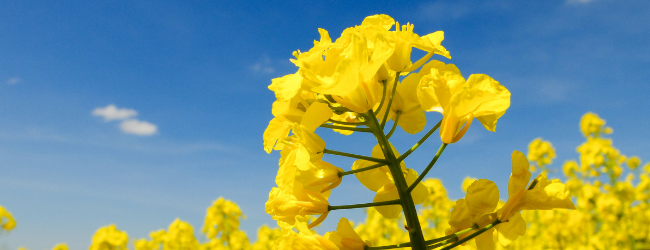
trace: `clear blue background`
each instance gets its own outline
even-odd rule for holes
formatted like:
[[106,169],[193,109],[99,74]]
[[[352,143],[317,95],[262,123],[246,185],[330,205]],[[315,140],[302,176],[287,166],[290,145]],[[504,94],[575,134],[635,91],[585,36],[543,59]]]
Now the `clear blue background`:
[[[453,60],[466,77],[473,73],[489,74],[512,92],[512,105],[492,134],[476,123],[459,143],[450,145],[429,176],[442,179],[453,199],[461,198],[460,182],[466,176],[492,179],[505,191],[509,174],[511,150],[527,151],[527,143],[538,136],[551,141],[557,150],[556,167],[577,156],[575,149],[583,140],[578,125],[580,117],[589,110],[598,113],[614,128],[614,144],[625,154],[650,159],[649,133],[650,59],[650,0],[536,1],[435,1],[414,3],[401,1],[338,1],[296,2],[281,1],[4,1],[0,2],[0,204],[12,212],[18,223],[14,231],[0,235],[0,249],[51,249],[56,243],[67,242],[71,249],[87,249],[95,230],[113,222],[133,239],[147,237],[150,231],[165,228],[177,217],[190,222],[199,232],[207,208],[219,195],[238,203],[247,217],[241,226],[255,242],[257,229],[262,223],[275,224],[263,210],[277,170],[278,152],[268,155],[262,149],[262,133],[272,116],[273,93],[267,89],[272,79],[297,71],[288,60],[295,49],[308,50],[318,35],[317,28],[326,28],[335,39],[344,28],[360,24],[365,16],[381,13],[390,15],[401,23],[411,22],[421,36],[442,29],[445,33],[444,45],[451,53]],[[157,135],[139,136],[122,133],[115,122],[107,122],[90,114],[93,109],[111,104],[139,111],[138,118],[158,125]],[[366,135],[346,137],[319,129],[331,149],[369,155],[373,139]],[[374,194],[360,185],[355,178],[345,178],[343,184],[332,193],[331,205],[370,202]],[[407,160],[407,166],[421,171],[440,145],[436,135]],[[333,211],[319,232],[331,231],[342,215],[361,222],[364,213],[357,211]],[[396,144],[403,152],[420,138],[398,131]],[[327,155],[324,159],[349,170],[352,160]],[[441,118],[439,114],[429,114],[430,127]]]

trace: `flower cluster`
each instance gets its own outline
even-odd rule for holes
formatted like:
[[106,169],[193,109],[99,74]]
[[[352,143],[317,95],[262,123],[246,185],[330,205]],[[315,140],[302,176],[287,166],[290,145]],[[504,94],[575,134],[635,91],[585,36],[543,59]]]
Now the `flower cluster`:
[[[502,244],[506,245],[515,240],[526,228],[519,211],[533,209],[574,208],[564,184],[546,179],[544,173],[532,181],[531,188],[525,188],[530,178],[528,161],[522,153],[513,154],[513,174],[509,189],[510,198],[501,209],[496,210],[499,194],[495,184],[488,180],[478,180],[468,187],[468,197],[458,202],[451,212],[447,236],[425,241],[424,233],[434,233],[421,225],[429,225],[429,221],[419,217],[414,205],[423,204],[437,188],[425,186],[422,180],[448,145],[459,141],[476,118],[488,131],[495,131],[498,119],[503,116],[510,105],[510,92],[496,80],[484,74],[474,74],[465,78],[455,65],[431,59],[434,53],[450,59],[450,53],[441,45],[444,35],[439,31],[422,36],[415,33],[413,24],[401,25],[388,15],[374,15],[364,19],[361,25],[345,29],[334,42],[326,30],[319,28],[320,38],[307,52],[295,51],[291,60],[298,68],[296,73],[274,79],[269,87],[275,94],[272,112],[274,116],[263,134],[265,151],[280,150],[279,169],[265,209],[280,225],[283,235],[278,244],[279,248],[354,249],[372,249],[373,241],[359,237],[349,226],[346,219],[342,218],[336,231],[320,236],[308,229],[321,223],[332,210],[371,207],[371,214],[391,221],[404,216],[407,234],[392,232],[390,238],[394,235],[406,235],[409,242],[392,246],[381,246],[385,249],[408,246],[414,249],[426,249],[445,245],[448,249],[474,238],[489,245],[492,239],[489,233],[497,226]],[[371,133],[378,143],[367,156],[331,150],[315,130],[320,127],[329,128],[346,136],[356,132]],[[371,203],[336,206],[330,204],[328,199],[334,189],[350,174],[354,174],[360,183],[377,194]],[[442,144],[429,165],[420,172],[407,167],[404,160],[438,129]],[[442,119],[426,133],[417,144],[402,154],[388,141],[398,126],[406,133],[415,134],[422,132],[427,125],[426,112],[442,113]],[[325,161],[324,154],[344,156],[357,159],[347,171]],[[423,218],[432,218],[435,227],[441,226],[443,213],[429,213]],[[539,152],[534,160],[546,164],[546,158],[554,157],[547,152]],[[424,51],[426,55],[416,60],[410,59],[413,48]],[[382,242],[383,235],[372,235],[378,226],[372,226],[367,233],[370,238]],[[426,205],[449,209],[445,204],[426,203]],[[317,219],[308,224],[309,215],[316,215]],[[392,121],[392,128],[385,132],[388,121]],[[435,199],[442,199],[439,194],[434,194]]]

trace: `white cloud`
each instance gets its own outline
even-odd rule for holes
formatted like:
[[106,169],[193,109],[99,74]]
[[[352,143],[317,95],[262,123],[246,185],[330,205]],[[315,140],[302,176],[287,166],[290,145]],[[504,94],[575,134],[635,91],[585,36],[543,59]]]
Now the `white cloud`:
[[157,126],[154,124],[145,121],[141,121],[136,119],[130,119],[120,122],[120,128],[124,133],[137,135],[144,136],[149,136],[154,135],[157,131]]
[[103,108],[96,108],[92,111],[92,115],[95,116],[99,116],[104,117],[105,121],[120,120],[128,119],[137,115],[137,111],[136,111],[132,109],[120,108],[118,109],[115,105],[111,104]]
[[6,84],[11,85],[13,85],[21,82],[21,79],[17,77],[13,77],[9,79],[6,82]]
[[264,55],[260,60],[251,66],[251,70],[256,73],[263,73],[268,74],[273,73],[277,70],[272,66],[272,61],[268,56]]

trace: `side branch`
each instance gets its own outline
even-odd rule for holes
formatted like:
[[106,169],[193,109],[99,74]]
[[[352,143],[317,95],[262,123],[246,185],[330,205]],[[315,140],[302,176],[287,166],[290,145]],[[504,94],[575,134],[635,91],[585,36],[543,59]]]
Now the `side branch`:
[[469,240],[470,240],[486,231],[501,223],[501,221],[497,219],[495,221],[488,225],[482,228],[468,236],[452,244],[441,249],[442,250],[448,250],[453,248]]
[[351,209],[358,208],[373,207],[378,206],[393,205],[400,204],[400,199],[395,199],[397,200],[392,200],[379,202],[367,203],[350,205],[332,206],[328,206],[328,211],[344,209]]
[[384,165],[388,163],[385,159],[381,159],[365,156],[347,153],[345,152],[336,151],[327,149],[325,149],[324,148],[323,153],[335,155],[344,156],[359,159],[375,162],[384,164]]
[[448,144],[444,143],[440,146],[440,147],[438,151],[430,163],[415,181],[415,182],[411,184],[407,190],[407,192],[411,192],[417,185],[426,175],[436,162]]
[[340,126],[328,124],[323,124],[319,126],[321,127],[334,129],[345,130],[360,132],[372,132],[370,129],[366,128],[360,128],[352,127]]
[[398,158],[397,160],[401,162],[402,161],[409,155],[414,151],[428,139],[428,137],[440,127],[442,120],[441,120],[430,130],[412,147]]
[[342,177],[346,175],[353,174],[360,172],[366,171],[381,167],[386,165],[387,164],[380,163],[366,167],[354,170],[342,172],[339,172],[339,177]]

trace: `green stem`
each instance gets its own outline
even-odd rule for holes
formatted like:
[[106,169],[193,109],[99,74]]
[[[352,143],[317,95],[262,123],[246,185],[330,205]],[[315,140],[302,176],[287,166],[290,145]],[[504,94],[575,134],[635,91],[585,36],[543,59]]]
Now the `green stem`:
[[408,189],[408,192],[411,192],[426,175],[436,162],[448,144],[444,143],[440,146],[440,147],[438,151],[432,160],[422,173],[420,175],[411,185]]
[[372,111],[365,113],[368,128],[373,129],[373,132],[381,148],[388,163],[387,165],[393,177],[394,183],[398,193],[406,221],[406,225],[408,229],[409,235],[413,250],[425,250],[426,246],[413,199],[409,191],[407,191],[408,185],[399,162],[394,154],[391,146],[384,134],[382,128],[377,119]]
[[372,132],[370,129],[366,128],[358,128],[352,127],[340,126],[327,124],[323,124],[319,126],[322,127],[334,129],[345,130],[360,132]]
[[448,246],[441,249],[442,250],[448,250],[459,245],[464,243],[465,242],[470,240],[486,231],[501,223],[501,221],[497,219],[495,221],[488,225],[482,228],[468,236]]
[[332,206],[328,206],[328,211],[344,209],[351,209],[358,208],[373,207],[378,206],[393,205],[400,204],[400,199],[395,199],[397,200],[393,200],[378,202],[369,203],[357,204],[350,205]]
[[363,125],[366,123],[358,122],[347,122],[339,121],[331,119],[327,119],[329,120],[326,122],[336,123],[334,124],[349,125],[357,126],[359,125]]
[[397,160],[401,162],[402,161],[409,155],[414,151],[428,139],[428,137],[440,127],[442,120],[441,120],[430,130],[412,147],[398,158]]
[[390,131],[386,136],[387,139],[389,139],[392,135],[396,128],[398,124],[399,119],[401,114],[401,111],[397,111],[396,114],[396,120],[395,118],[394,123]]
[[375,162],[385,164],[388,162],[384,159],[381,159],[365,156],[347,153],[345,152],[336,151],[327,149],[325,149],[324,148],[323,153],[336,155],[349,157],[359,159]]
[[[383,135],[383,130],[387,121],[388,113],[389,115],[390,110],[394,97],[398,83],[400,72],[396,72],[395,80],[389,101],[387,107],[386,106],[386,111],[382,120],[381,126],[380,127]],[[373,112],[373,117],[374,117],[374,113]],[[375,120],[376,118],[376,117],[374,118]]]
[[339,172],[339,177],[342,177],[346,175],[353,174],[360,172],[366,171],[381,167],[387,165],[383,163],[380,163],[366,167],[354,170],[343,172]]
[[385,100],[387,84],[387,80],[382,80],[383,87],[383,91],[382,98],[380,104],[377,109],[377,110],[374,111],[374,114],[377,115],[381,110],[383,106]]

